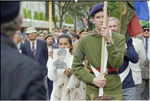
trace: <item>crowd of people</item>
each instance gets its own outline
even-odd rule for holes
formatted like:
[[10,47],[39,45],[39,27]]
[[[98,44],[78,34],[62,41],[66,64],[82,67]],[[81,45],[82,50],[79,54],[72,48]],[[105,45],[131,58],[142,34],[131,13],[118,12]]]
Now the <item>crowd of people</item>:
[[[103,26],[103,21],[104,13],[103,9],[104,5],[102,3],[94,5],[89,14],[91,18],[95,25],[94,29],[90,31],[88,28],[84,27],[78,31],[74,31],[71,27],[67,28],[65,25],[62,29],[56,28],[51,32],[47,30],[39,30],[37,31],[35,27],[30,27],[26,28],[25,33],[20,31],[23,19],[23,15],[20,11],[20,2],[1,2],[1,96],[0,100],[49,100],[53,101],[58,100],[150,100],[149,91],[150,87],[149,80],[150,56],[150,34],[149,29],[150,22],[145,22],[141,23],[142,30],[144,31],[136,36],[130,37],[126,39],[120,32],[121,28],[119,24],[119,20],[107,13],[107,26]],[[105,41],[105,47],[107,50],[108,57],[106,65],[106,71],[95,76],[95,71],[101,72],[101,65],[102,37]],[[67,67],[66,63],[62,63],[66,54],[66,50],[64,49],[68,49],[71,57],[73,57],[72,65],[71,67]],[[60,49],[57,54],[60,59],[54,61],[54,49]],[[103,88],[104,94],[101,96],[99,96],[99,88]]]

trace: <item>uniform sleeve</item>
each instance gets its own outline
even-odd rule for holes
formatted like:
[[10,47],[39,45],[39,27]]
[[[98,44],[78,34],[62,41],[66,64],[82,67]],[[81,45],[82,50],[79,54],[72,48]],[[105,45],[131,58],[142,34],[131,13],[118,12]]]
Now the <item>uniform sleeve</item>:
[[78,46],[75,52],[72,66],[72,70],[75,76],[79,79],[85,82],[86,83],[92,83],[92,81],[95,76],[89,73],[89,71],[87,71],[86,67],[85,69],[83,63],[85,56],[84,52],[83,54],[82,42],[79,42]]
[[[108,54],[108,63],[109,63],[111,67],[118,68],[123,64],[124,57],[125,47],[125,37],[121,35],[117,36],[119,35],[115,35],[111,38],[113,38],[113,44],[111,46],[107,46]],[[118,33],[113,33],[116,34]]]
[[84,61],[79,58],[75,56],[73,60],[72,70],[75,76],[79,79],[85,82],[86,83],[92,83],[92,81],[95,76],[89,73],[90,72],[86,70],[88,69],[84,68],[83,62]]
[[132,38],[129,38],[126,42],[127,44],[126,55],[125,55],[128,59],[130,61],[133,63],[137,63],[139,59],[138,56],[137,52],[136,52],[134,47],[132,43],[132,41],[130,42],[127,41],[130,40],[132,40]]

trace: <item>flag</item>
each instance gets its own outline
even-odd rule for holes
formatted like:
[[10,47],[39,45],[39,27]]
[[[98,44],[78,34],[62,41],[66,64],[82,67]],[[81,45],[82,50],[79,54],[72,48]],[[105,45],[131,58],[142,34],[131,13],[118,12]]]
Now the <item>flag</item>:
[[[139,22],[139,20],[136,14],[136,11],[134,6],[134,2],[130,1],[126,1],[122,2],[110,2],[108,6],[109,10],[110,10],[111,16],[116,17],[119,19],[120,23],[120,34],[121,34],[127,38],[130,37],[134,36],[141,33],[142,32],[142,28]],[[119,11],[121,12],[116,12]],[[112,6],[113,5],[115,6]],[[119,9],[121,10],[118,10]]]
[[139,20],[143,20],[148,21],[150,16],[150,15],[148,7],[148,3],[146,2],[134,2],[135,10],[136,8],[136,13],[138,17]]
[[121,32],[120,33],[127,37],[135,36],[136,35],[140,33],[134,33],[136,32],[140,32],[141,30],[140,28],[140,31],[136,31],[134,30],[139,30],[134,28],[139,28],[140,23],[138,26],[134,23],[139,23],[139,22],[136,18],[134,4],[135,3],[127,1],[125,2],[121,2],[121,8],[122,6],[121,11],[120,24],[121,28],[120,26],[121,29],[120,30]]
[[142,33],[142,28],[140,24],[139,20],[136,14],[134,14],[131,20],[128,25],[128,32],[131,37],[132,37],[141,33]]
[[125,1],[127,2],[121,2],[121,7],[120,22],[120,27],[121,25],[120,33],[126,37],[126,38],[138,35],[139,34],[142,32],[142,28],[137,17],[136,12],[134,7],[134,3],[130,1]]

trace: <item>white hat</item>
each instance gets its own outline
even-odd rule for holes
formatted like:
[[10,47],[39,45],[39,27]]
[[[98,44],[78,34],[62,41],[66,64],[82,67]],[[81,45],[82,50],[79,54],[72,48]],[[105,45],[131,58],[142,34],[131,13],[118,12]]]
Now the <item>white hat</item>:
[[33,27],[29,27],[26,29],[26,33],[30,33],[37,32],[37,30]]

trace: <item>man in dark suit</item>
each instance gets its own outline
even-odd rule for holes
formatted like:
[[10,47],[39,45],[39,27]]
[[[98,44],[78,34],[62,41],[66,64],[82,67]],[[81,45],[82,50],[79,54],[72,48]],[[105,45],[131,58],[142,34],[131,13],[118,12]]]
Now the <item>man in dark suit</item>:
[[[37,30],[33,27],[28,27],[26,30],[27,38],[28,36],[29,41],[26,41],[23,45],[22,43],[21,50],[22,48],[22,53],[37,61],[37,63],[38,61],[40,65],[41,63],[41,66],[45,67],[43,68],[45,77],[44,78],[44,82],[46,89],[47,90],[48,90],[47,79],[47,68],[46,66],[48,58],[48,52],[47,45],[45,39],[44,41],[42,40],[37,39]],[[48,98],[48,94],[47,92],[47,96]]]
[[23,55],[24,54],[35,60],[41,64],[41,65],[46,67],[44,69],[45,71],[45,75],[47,74],[47,70],[46,66],[48,58],[48,51],[46,42],[41,40],[37,39],[37,30],[33,27],[28,27],[26,30],[27,38],[28,36],[29,41],[26,41],[21,47]]
[[0,3],[1,7],[1,32],[0,33],[1,37],[1,94],[0,99],[3,100],[46,100],[46,92],[43,81],[44,77],[42,66],[40,66],[37,62],[30,58],[24,55],[20,54],[13,40],[16,30],[21,28],[21,26],[22,18],[23,18],[21,13],[19,13],[20,11],[20,2],[16,2],[12,1],[14,2],[2,2]]

